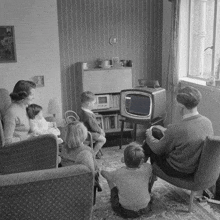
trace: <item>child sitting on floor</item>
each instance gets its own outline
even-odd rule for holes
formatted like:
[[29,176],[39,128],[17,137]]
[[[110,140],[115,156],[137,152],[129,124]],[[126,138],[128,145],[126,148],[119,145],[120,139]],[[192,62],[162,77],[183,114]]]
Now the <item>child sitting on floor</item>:
[[105,133],[101,128],[97,122],[95,114],[91,111],[94,107],[95,101],[95,96],[92,92],[88,91],[86,91],[81,94],[81,110],[80,119],[91,133],[93,138],[93,141],[95,141],[94,148],[94,152],[96,156],[97,160],[101,158],[101,149],[106,142]]
[[122,163],[124,159],[125,166],[114,171],[106,171],[102,170],[101,175],[107,180],[109,187],[111,191],[111,205],[113,210],[119,215],[125,218],[135,218],[147,213],[151,210],[149,202],[151,198],[149,192],[149,187],[150,181],[152,174],[152,166],[148,163],[143,164],[145,156],[143,150],[140,146],[135,143],[130,143],[124,151],[124,158],[122,158]]
[[44,134],[54,134],[56,137],[57,135],[58,144],[60,144],[64,141],[62,139],[58,137],[60,135],[60,131],[57,127],[55,122],[47,122],[43,116],[42,107],[36,104],[32,104],[28,106],[26,110],[27,110],[27,114],[30,119],[30,124],[31,132],[35,134],[35,136],[41,135]]

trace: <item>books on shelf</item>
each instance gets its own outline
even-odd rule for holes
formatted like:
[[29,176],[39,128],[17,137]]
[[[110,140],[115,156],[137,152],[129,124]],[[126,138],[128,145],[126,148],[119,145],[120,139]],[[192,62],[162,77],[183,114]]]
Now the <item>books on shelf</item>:
[[98,123],[98,124],[100,127],[100,128],[104,129],[103,116],[100,114],[96,114],[96,119]]
[[112,108],[119,109],[120,105],[119,106],[120,102],[119,104],[120,100],[120,94],[113,94],[111,95],[110,96],[110,107]]
[[112,114],[110,115],[103,115],[104,130],[116,129],[117,127],[117,122],[118,124],[117,119],[117,114]]
[[[121,122],[120,120],[121,116],[117,114],[113,114],[107,115],[96,114],[96,118],[98,122],[100,127],[105,131],[112,130],[120,129],[121,127]],[[125,128],[132,128],[132,124],[127,122],[125,122],[124,127]]]
[[[110,109],[111,108],[114,110],[108,112],[108,109],[104,111],[105,110],[102,110],[96,113],[96,118],[100,127],[106,132],[119,132],[121,128],[121,117],[119,113],[120,107],[120,93],[111,93],[113,94],[109,94]],[[132,129],[132,124],[127,122],[124,122],[124,129]],[[114,113],[114,114],[111,113],[115,112]]]
[[[125,130],[126,128],[131,129],[132,128],[132,124],[129,122],[125,122],[124,125]],[[122,118],[120,115],[117,115],[118,117],[117,121],[118,119],[118,128],[121,128],[121,123],[123,123],[119,120]]]

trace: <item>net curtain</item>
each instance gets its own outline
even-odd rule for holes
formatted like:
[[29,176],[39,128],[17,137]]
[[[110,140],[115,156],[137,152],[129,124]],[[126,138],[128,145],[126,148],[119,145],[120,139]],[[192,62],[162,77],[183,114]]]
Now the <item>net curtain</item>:
[[167,116],[165,120],[165,126],[168,124],[173,123],[178,120],[179,120],[177,116],[177,104],[175,100],[177,91],[179,88],[178,64],[178,53],[179,43],[178,39],[179,31],[180,6],[181,0],[170,0],[171,4],[171,24],[170,31],[169,54],[168,59],[167,70],[165,71],[165,75],[163,83],[164,83],[163,87],[166,88],[167,92]]

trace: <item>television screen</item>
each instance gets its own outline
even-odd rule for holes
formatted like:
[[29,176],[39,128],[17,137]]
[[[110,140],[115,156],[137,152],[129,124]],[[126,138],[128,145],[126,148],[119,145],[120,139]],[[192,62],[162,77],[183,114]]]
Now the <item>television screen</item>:
[[120,94],[120,113],[122,117],[124,117],[136,120],[153,120],[159,117],[163,117],[165,115],[166,111],[166,90],[162,88],[135,87],[137,88],[122,90]]
[[125,98],[125,103],[126,111],[129,113],[137,115],[146,116],[150,114],[151,105],[151,101],[150,97],[149,97],[145,95],[135,94],[127,94]]

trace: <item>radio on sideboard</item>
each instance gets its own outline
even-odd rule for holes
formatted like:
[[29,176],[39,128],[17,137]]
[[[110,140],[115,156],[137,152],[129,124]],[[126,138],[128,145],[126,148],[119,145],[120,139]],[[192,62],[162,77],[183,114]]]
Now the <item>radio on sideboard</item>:
[[94,95],[96,96],[96,101],[94,105],[94,109],[105,109],[110,108],[110,95],[108,94],[102,94],[98,95]]

